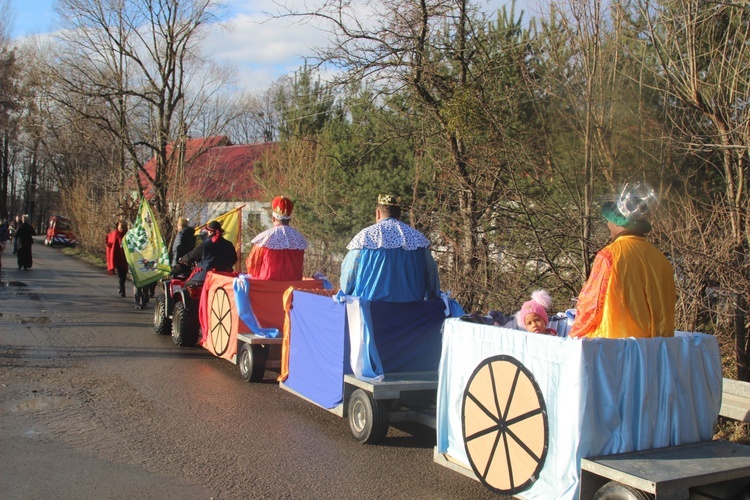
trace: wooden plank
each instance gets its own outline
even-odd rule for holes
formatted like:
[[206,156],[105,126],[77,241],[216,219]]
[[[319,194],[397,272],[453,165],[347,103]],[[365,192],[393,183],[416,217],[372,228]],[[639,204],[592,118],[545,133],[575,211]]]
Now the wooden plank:
[[747,398],[743,398],[732,394],[723,393],[721,408],[719,413],[721,416],[744,422],[750,422],[750,404]]
[[727,378],[723,378],[723,392],[726,393],[750,399],[750,383]]
[[750,383],[724,378],[723,381],[722,404],[719,413],[721,416],[745,422],[750,422]]

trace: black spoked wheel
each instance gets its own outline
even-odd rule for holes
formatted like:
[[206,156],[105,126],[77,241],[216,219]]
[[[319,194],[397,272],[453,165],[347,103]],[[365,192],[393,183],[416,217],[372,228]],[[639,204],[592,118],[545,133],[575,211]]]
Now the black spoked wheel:
[[221,356],[227,351],[233,328],[231,301],[226,291],[222,288],[219,288],[214,291],[211,302],[208,327],[210,340],[216,355]]
[[171,331],[172,323],[171,319],[167,316],[166,309],[166,297],[162,295],[156,298],[156,304],[154,310],[154,319],[153,323],[154,327],[154,333],[161,335],[168,335]]
[[177,302],[174,307],[172,330],[172,337],[175,344],[182,347],[194,347],[198,341],[198,329],[197,318],[188,310],[183,302]]
[[593,496],[593,500],[653,500],[656,496],[614,481],[611,481],[600,488]]
[[239,354],[239,360],[238,364],[242,378],[249,382],[258,382],[262,380],[265,372],[265,366],[270,348],[270,346],[243,344]]
[[350,395],[348,410],[348,417],[350,429],[353,436],[358,442],[365,444],[373,444],[382,441],[385,437],[387,433],[389,425],[390,400],[376,400],[372,398],[370,394],[361,389],[357,389]]

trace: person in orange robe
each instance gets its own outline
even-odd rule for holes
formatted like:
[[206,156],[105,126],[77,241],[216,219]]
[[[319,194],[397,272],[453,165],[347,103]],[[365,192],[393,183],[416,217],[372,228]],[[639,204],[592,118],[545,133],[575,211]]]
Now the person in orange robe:
[[258,234],[252,241],[253,246],[246,261],[247,274],[255,279],[287,281],[301,280],[303,276],[304,253],[308,243],[304,236],[289,225],[294,206],[292,201],[283,196],[278,196],[272,200],[272,215],[274,223],[273,227]]
[[602,215],[607,220],[612,242],[600,251],[596,256],[590,276],[579,294],[575,320],[570,332],[569,337],[612,338],[642,338],[674,336],[674,329],[676,296],[673,267],[663,253],[646,240],[644,236],[651,230],[651,225],[646,218],[650,211],[649,204],[656,200],[650,190],[646,195],[638,194],[638,189],[629,191],[627,186],[617,203],[605,203],[602,207]]

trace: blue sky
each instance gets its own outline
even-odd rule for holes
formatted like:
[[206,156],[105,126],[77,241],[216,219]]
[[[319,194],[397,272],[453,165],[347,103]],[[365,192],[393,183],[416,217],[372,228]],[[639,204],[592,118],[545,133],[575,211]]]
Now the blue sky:
[[[312,47],[326,45],[325,33],[308,24],[295,24],[282,20],[268,22],[263,10],[275,10],[276,1],[270,0],[222,0],[231,14],[227,24],[232,28],[229,32],[213,31],[206,40],[204,50],[214,59],[233,66],[237,69],[238,85],[252,92],[265,90],[282,75],[290,74],[303,65],[305,56],[312,56]],[[32,35],[49,33],[55,26],[54,0],[10,0],[14,16],[11,34],[14,39]],[[489,11],[500,5],[510,4],[510,0],[478,0]],[[517,0],[516,12],[523,6],[539,0]],[[303,0],[286,0],[287,4]],[[528,12],[523,19],[529,17]]]
[[13,26],[12,35],[15,38],[27,35],[46,33],[50,30],[54,13],[52,8],[53,0],[11,0],[11,4],[15,14],[15,21]]

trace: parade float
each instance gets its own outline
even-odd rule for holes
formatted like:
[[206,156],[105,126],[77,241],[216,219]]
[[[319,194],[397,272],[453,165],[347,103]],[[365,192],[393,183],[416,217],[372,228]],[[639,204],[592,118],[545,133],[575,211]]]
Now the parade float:
[[550,336],[450,319],[444,325],[437,403],[437,442],[434,455],[436,462],[477,479],[493,491],[526,499],[579,498],[687,498],[701,487],[712,498],[732,498],[746,487],[750,473],[750,454],[745,446],[712,440],[722,398],[721,362],[717,340],[711,335],[678,332],[671,338],[577,339]]

